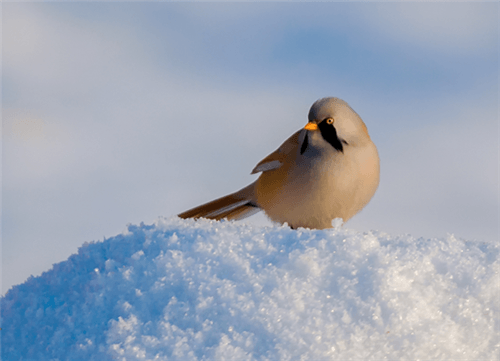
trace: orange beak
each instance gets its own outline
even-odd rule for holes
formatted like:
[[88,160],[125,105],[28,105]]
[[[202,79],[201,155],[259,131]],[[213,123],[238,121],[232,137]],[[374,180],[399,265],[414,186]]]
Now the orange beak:
[[305,129],[311,131],[317,130],[318,128],[317,124],[312,122],[308,122],[304,128]]

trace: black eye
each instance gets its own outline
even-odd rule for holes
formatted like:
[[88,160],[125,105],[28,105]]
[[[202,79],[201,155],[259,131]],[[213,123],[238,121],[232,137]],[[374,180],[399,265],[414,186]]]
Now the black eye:
[[326,121],[327,124],[329,125],[333,124],[334,120],[333,118],[327,118]]

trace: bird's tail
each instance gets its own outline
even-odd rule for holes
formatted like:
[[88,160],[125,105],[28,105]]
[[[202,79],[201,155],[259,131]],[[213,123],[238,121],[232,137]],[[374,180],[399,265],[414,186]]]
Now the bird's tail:
[[200,218],[200,217],[217,220],[225,218],[229,220],[239,220],[250,216],[260,211],[259,207],[253,199],[255,182],[236,192],[199,206],[184,212],[178,215],[181,218]]

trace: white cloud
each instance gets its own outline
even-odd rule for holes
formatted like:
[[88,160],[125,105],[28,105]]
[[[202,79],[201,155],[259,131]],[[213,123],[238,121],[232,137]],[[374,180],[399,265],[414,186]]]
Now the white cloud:
[[474,53],[495,50],[495,45],[498,41],[498,4],[481,2],[426,2],[396,3],[385,3],[371,4],[365,8],[364,19],[376,31],[386,38],[401,44],[409,44],[423,50],[430,49],[450,54],[461,54]]

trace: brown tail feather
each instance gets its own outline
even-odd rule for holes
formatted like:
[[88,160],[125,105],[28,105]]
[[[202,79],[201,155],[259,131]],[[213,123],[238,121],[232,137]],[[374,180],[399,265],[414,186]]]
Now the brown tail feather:
[[250,216],[260,211],[259,207],[248,201],[247,203],[240,205],[225,212],[219,213],[215,215],[207,215],[207,218],[212,219],[220,220],[226,218],[229,220],[239,220]]
[[245,218],[257,213],[260,209],[253,200],[253,196],[254,182],[252,184],[232,194],[228,195],[186,211],[178,215],[181,218],[197,218],[201,217],[211,219],[219,220],[224,218],[237,220]]

